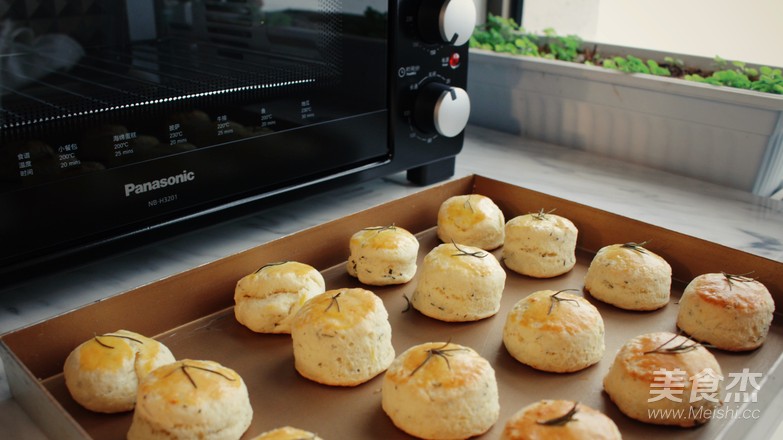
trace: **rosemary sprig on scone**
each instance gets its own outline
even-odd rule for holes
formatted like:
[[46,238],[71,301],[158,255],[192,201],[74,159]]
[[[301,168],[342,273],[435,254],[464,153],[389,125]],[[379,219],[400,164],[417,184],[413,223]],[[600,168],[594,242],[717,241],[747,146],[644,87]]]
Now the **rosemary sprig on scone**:
[[260,267],[255,273],[257,273],[264,269],[265,268],[269,267],[282,265],[286,263],[290,262],[290,260],[283,260],[285,261],[281,261],[268,263]]
[[332,296],[329,304],[325,310],[325,312],[329,311],[332,307],[332,306],[336,306],[338,312],[340,312],[340,305],[338,299],[342,293],[342,291],[339,292],[333,296]]
[[[685,339],[680,343],[672,347],[666,347],[666,345],[673,341],[678,337],[683,336],[680,332],[674,336],[663,343],[654,349],[643,353],[645,354],[656,353],[666,354],[670,354],[685,353],[694,350],[703,344],[701,344],[692,340],[689,338],[684,336]],[[692,342],[691,344],[687,344],[688,342]]]
[[472,205],[470,202],[471,195],[468,195],[465,202],[464,202],[463,206],[468,209],[472,212],[474,212]]
[[725,272],[720,272],[725,278],[729,286],[730,291],[731,290],[734,282],[756,282],[756,279],[748,276],[754,272],[750,272],[743,274],[729,274]]
[[551,302],[547,315],[550,315],[554,308],[555,304],[564,301],[571,301],[575,303],[578,307],[580,305],[576,299],[568,298],[562,298],[558,296],[560,294],[564,292],[573,291],[578,291],[578,289],[564,289],[556,292],[550,296]]
[[143,345],[143,341],[137,339],[132,337],[121,335],[114,334],[108,333],[110,334],[106,334],[98,335],[94,336],[94,340],[100,345],[106,348],[113,349],[116,348],[103,342],[98,338],[113,337],[130,340],[138,343]]
[[377,231],[379,232],[387,230],[395,230],[396,226],[393,224],[385,226],[379,226],[363,228],[363,230],[368,231]]
[[643,247],[645,246],[650,242],[648,241],[644,241],[640,243],[631,242],[625,243],[621,245],[623,248],[626,248],[634,250],[642,254],[644,254],[648,251]]
[[542,208],[536,213],[531,213],[532,217],[538,220],[545,220],[547,219],[547,215],[552,213],[557,209],[555,208],[545,212],[543,208]]
[[579,402],[574,402],[573,407],[565,414],[552,419],[541,421],[535,422],[540,425],[551,426],[562,426],[573,420],[573,416],[574,417],[578,411],[578,406]]
[[447,366],[450,371],[450,363],[448,357],[452,352],[459,351],[464,351],[464,348],[457,348],[447,349],[448,345],[450,345],[450,341],[441,346],[437,348],[432,348],[427,350],[427,355],[423,362],[416,367],[416,368],[412,370],[409,376],[412,376],[424,366],[431,359],[437,356],[441,358],[446,362]]
[[176,369],[168,373],[165,377],[169,376],[175,372],[181,370],[185,375],[196,390],[198,387],[195,381],[187,369],[190,368],[199,370],[215,374],[220,376],[227,380],[231,381],[235,381],[236,379],[228,376],[221,372],[213,370],[208,368],[202,367],[195,365],[190,365],[183,362],[178,369]]
[[487,253],[482,251],[468,252],[465,250],[461,248],[453,241],[451,242],[458,251],[459,252],[451,255],[454,256],[470,256],[478,258],[484,258],[488,255]]

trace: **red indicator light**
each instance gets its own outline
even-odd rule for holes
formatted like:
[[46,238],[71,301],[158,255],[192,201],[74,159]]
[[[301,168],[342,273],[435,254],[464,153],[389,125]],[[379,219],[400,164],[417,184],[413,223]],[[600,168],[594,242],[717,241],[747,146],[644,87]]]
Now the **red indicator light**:
[[454,69],[456,69],[460,64],[460,56],[458,53],[454,53],[450,56],[449,61],[449,66]]

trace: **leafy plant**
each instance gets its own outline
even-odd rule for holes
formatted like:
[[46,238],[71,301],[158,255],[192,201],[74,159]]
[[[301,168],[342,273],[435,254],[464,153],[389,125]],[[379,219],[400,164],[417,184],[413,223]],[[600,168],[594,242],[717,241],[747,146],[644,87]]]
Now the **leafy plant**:
[[647,60],[646,62],[639,58],[632,55],[628,55],[624,58],[618,56],[603,60],[603,67],[629,73],[641,73],[662,76],[671,76],[671,72],[666,68],[661,66],[654,60]]
[[528,33],[512,19],[490,14],[485,24],[478,26],[470,40],[471,47],[498,52],[594,65],[627,73],[638,73],[677,78],[719,86],[726,86],[768,93],[783,94],[783,77],[781,70],[768,67],[754,68],[741,61],[728,61],[719,57],[714,58],[715,70],[707,72],[692,68],[688,68],[682,60],[667,56],[661,62],[650,59],[644,60],[631,54],[603,58],[593,49],[585,48],[582,39],[576,35],[560,36],[551,28],[545,30],[543,36]]

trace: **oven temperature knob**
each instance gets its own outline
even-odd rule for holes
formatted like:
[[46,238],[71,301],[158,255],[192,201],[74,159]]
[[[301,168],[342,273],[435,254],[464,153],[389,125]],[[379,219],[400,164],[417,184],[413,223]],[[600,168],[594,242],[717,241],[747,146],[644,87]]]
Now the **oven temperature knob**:
[[423,39],[430,43],[449,43],[455,46],[460,46],[468,42],[476,24],[476,10],[473,0],[424,0],[420,6],[418,20],[419,31]]
[[440,83],[429,83],[422,88],[417,97],[414,109],[414,120],[416,125],[420,130],[430,133],[436,132],[444,137],[454,137],[461,133],[467,124],[470,113],[470,100],[466,91],[458,87],[453,87]]

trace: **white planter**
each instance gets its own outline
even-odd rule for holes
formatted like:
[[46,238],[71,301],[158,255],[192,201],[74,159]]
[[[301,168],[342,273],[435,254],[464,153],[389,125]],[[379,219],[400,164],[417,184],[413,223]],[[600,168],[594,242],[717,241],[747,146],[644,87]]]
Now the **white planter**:
[[780,188],[783,181],[783,96],[708,85],[648,75],[620,73],[599,67],[528,57],[513,56],[471,49],[469,66],[468,85],[472,104],[471,123],[560,145],[589,151],[768,196]]

